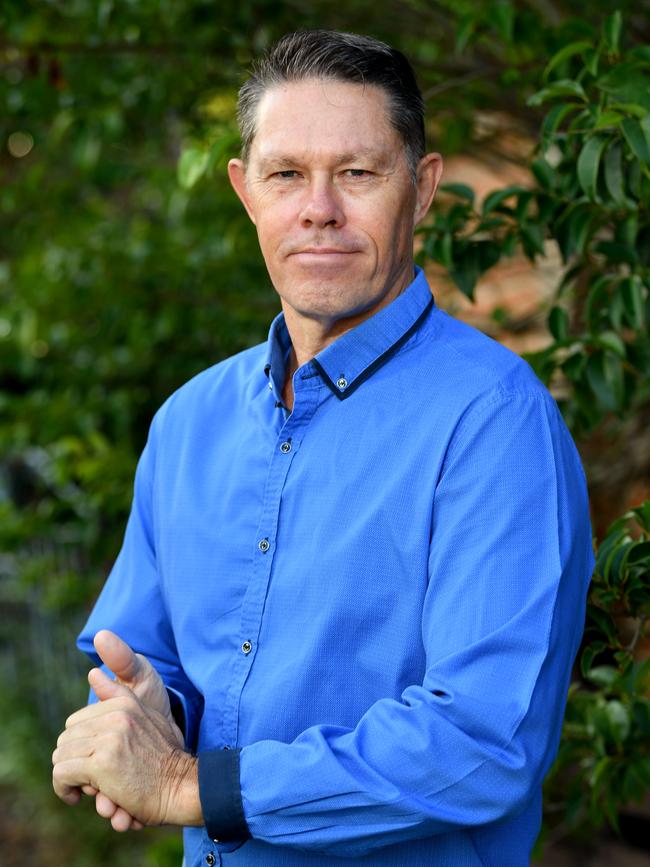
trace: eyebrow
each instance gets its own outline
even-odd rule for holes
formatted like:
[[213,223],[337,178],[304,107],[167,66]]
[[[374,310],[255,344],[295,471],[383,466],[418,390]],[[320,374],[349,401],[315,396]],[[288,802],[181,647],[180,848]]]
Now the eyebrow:
[[[373,161],[375,165],[382,167],[387,166],[388,162],[381,152],[370,148],[361,148],[354,151],[345,152],[337,156],[335,165],[339,166],[350,163],[356,163],[360,161],[369,160]],[[269,152],[261,157],[258,164],[260,169],[265,169],[271,166],[275,168],[293,168],[301,163],[301,156],[292,156],[283,152],[279,153]]]

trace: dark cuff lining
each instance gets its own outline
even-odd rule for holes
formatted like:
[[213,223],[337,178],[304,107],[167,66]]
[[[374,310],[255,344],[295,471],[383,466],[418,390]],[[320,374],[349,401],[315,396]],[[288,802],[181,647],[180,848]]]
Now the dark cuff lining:
[[177,694],[173,690],[167,689],[171,712],[174,720],[180,729],[184,737],[187,735],[186,720],[183,703]]
[[212,750],[198,754],[198,769],[200,798],[205,825],[210,838],[218,842],[230,842],[244,840],[251,836],[244,815],[241,793],[239,765],[240,761],[240,750]]

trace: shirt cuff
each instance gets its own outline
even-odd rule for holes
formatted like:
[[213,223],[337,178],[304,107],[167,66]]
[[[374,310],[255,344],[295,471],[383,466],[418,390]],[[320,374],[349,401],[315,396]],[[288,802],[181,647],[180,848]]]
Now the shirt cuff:
[[199,753],[198,760],[199,793],[205,825],[209,836],[215,842],[224,842],[243,841],[251,836],[244,814],[242,801],[240,781],[240,750],[217,749]]

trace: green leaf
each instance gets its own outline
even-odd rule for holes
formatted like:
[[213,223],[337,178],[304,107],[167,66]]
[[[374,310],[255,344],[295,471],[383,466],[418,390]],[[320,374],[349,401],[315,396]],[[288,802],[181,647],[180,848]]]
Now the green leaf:
[[568,104],[559,104],[554,106],[547,114],[544,119],[542,126],[542,137],[545,142],[549,142],[553,137],[567,115],[582,107],[578,104],[570,103]]
[[545,251],[544,244],[544,235],[541,227],[532,223],[525,223],[520,226],[520,231],[522,246],[525,254],[531,261],[535,259],[536,255],[544,255]]
[[631,164],[628,165],[627,186],[632,196],[636,199],[640,199],[641,195],[641,179],[642,175],[641,168],[641,162],[637,160],[632,160]]
[[617,102],[635,104],[643,106],[646,110],[650,110],[650,78],[645,70],[641,68],[637,62],[633,61],[620,62],[603,76],[597,80],[596,84],[599,89],[608,94]]
[[586,102],[587,98],[584,90],[578,82],[568,79],[563,79],[557,81],[534,94],[527,100],[527,104],[533,107],[539,106],[552,99],[570,97],[574,97]]
[[[650,541],[640,542],[634,544],[628,556],[627,560],[628,564],[636,564],[646,560],[650,560]],[[650,660],[648,660],[649,664]]]
[[630,50],[629,55],[632,58],[637,59],[643,62],[650,64],[650,45],[639,45]]
[[460,21],[456,29],[456,34],[455,51],[459,54],[464,50],[468,43],[470,38],[473,34],[476,27],[476,18],[472,15],[465,15]]
[[609,146],[605,155],[604,164],[604,178],[607,191],[616,204],[621,204],[625,201],[623,168],[622,165],[622,147],[620,141],[614,140]]
[[620,112],[608,110],[597,116],[596,122],[593,128],[596,132],[597,131],[614,126],[614,127],[619,126],[625,116]]
[[578,382],[582,379],[587,358],[581,351],[570,354],[563,362],[561,366],[567,378],[572,381]]
[[639,330],[643,328],[645,323],[645,304],[643,294],[643,283],[637,274],[623,280],[620,286],[620,291],[627,319],[631,327]]
[[453,237],[450,232],[446,232],[440,237],[438,246],[436,251],[438,255],[438,260],[443,266],[449,270],[453,269]]
[[614,111],[628,115],[641,119],[647,115],[648,111],[644,106],[633,103],[618,103],[614,102],[609,104],[609,109]]
[[556,230],[556,235],[565,263],[573,254],[582,255],[588,240],[594,216],[592,206],[581,201],[570,205],[557,223]]
[[646,118],[640,121],[630,118],[626,118],[621,124],[621,128],[624,136],[631,150],[638,159],[646,164],[650,164],[650,115],[646,123]]
[[515,10],[511,2],[497,2],[492,9],[492,16],[495,28],[505,42],[510,43],[512,42],[514,26]]
[[547,80],[551,71],[556,67],[572,57],[581,54],[592,47],[592,42],[585,40],[579,40],[571,43],[565,46],[556,53],[551,59],[544,70],[543,75],[543,80]]
[[503,189],[494,191],[488,194],[483,201],[482,212],[484,216],[500,207],[506,200],[525,191],[524,187],[516,186],[510,186]]
[[533,199],[533,192],[528,190],[523,190],[518,195],[515,207],[515,215],[517,220],[521,222],[526,220],[530,203]]
[[595,632],[597,636],[600,632],[600,638],[605,640],[609,646],[613,646],[617,644],[616,628],[613,619],[610,614],[606,611],[593,604],[588,604],[588,622],[590,625],[590,631]]
[[608,17],[604,23],[603,30],[608,49],[612,54],[618,54],[619,50],[620,38],[622,26],[622,15],[620,10],[616,10],[612,15]]
[[591,76],[595,78],[598,73],[598,69],[601,56],[600,50],[597,48],[593,48],[585,52],[584,59],[585,67]]
[[[626,707],[620,701],[614,700],[607,701],[606,711],[610,726],[610,730],[617,743],[621,744],[628,737],[630,730],[630,722],[629,713]],[[596,669],[592,669],[592,672]]]
[[609,689],[615,684],[618,678],[618,670],[612,666],[605,666],[605,665],[592,668],[585,674],[588,680],[598,686]]
[[501,248],[499,244],[489,241],[464,241],[457,245],[457,250],[454,254],[455,268],[450,271],[450,275],[461,291],[473,301],[473,293],[476,283],[481,275],[499,261],[501,253]]
[[596,336],[595,343],[600,346],[611,351],[622,358],[626,358],[626,351],[625,344],[619,335],[612,331],[602,331]]
[[440,189],[443,192],[449,193],[465,200],[473,205],[475,198],[474,190],[470,187],[461,183],[449,183],[441,186]]
[[609,139],[605,136],[599,135],[595,135],[587,140],[580,153],[577,163],[577,174],[580,185],[585,193],[592,201],[596,199],[597,195],[597,184],[600,162],[602,153]]
[[588,645],[583,652],[580,663],[582,676],[586,678],[588,673],[591,668],[594,658],[603,651],[606,647],[605,643],[601,641],[595,641]]
[[619,356],[607,351],[596,351],[588,360],[586,371],[587,380],[597,400],[606,411],[617,412],[622,408],[624,398],[624,378],[622,362]]
[[207,168],[209,159],[209,151],[193,147],[184,150],[180,158],[178,165],[178,179],[180,186],[186,189],[191,189],[204,174]]
[[569,330],[569,319],[567,311],[563,308],[559,306],[554,306],[550,312],[548,320],[548,324],[549,330],[556,341],[563,341],[567,339]]
[[553,190],[556,184],[556,173],[552,166],[543,158],[535,159],[531,164],[531,169],[535,177],[542,189],[549,191]]

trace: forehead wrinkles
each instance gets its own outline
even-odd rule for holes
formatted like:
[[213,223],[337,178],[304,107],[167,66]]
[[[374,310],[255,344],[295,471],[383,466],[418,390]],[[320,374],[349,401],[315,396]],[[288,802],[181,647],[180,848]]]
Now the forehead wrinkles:
[[404,149],[403,143],[390,121],[387,97],[380,88],[336,81],[306,80],[277,86],[267,91],[258,108],[257,129],[249,154],[249,160],[256,168],[281,162],[331,166],[340,163],[361,160],[371,161],[379,167],[394,167]]
[[379,87],[332,80],[307,79],[303,81],[291,82],[272,87],[265,92],[257,107],[254,140],[275,138],[282,144],[288,134],[299,134],[308,147],[335,134],[345,140],[345,150],[356,150],[369,140],[370,135],[379,144],[392,142],[396,132],[391,122],[390,108],[386,94]]

